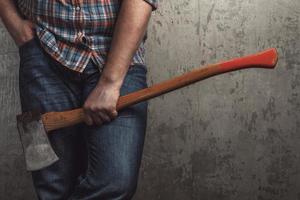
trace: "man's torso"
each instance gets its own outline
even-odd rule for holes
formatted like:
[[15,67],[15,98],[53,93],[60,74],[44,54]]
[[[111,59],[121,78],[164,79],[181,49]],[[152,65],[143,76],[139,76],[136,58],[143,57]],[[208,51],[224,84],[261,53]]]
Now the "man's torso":
[[[44,49],[56,60],[65,66],[76,71],[82,72],[91,58],[99,66],[100,71],[105,63],[105,62],[112,38],[114,26],[121,3],[121,0],[16,0],[18,4],[18,7],[22,15],[36,24],[36,33]],[[135,64],[144,64],[144,43],[146,36],[141,44],[133,58],[132,63]]]

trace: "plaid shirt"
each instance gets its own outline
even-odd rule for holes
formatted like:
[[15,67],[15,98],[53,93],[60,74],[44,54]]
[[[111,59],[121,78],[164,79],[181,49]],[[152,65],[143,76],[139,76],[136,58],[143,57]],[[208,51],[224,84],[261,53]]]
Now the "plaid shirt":
[[[36,33],[40,41],[42,46],[52,57],[63,65],[75,71],[82,72],[91,58],[98,67],[100,71],[103,69],[112,38],[115,22],[122,0],[16,0],[20,12],[23,17],[31,20],[37,25],[36,29]],[[144,45],[146,38],[146,34],[144,38],[133,58],[132,64],[144,64],[144,54],[145,50]],[[151,5],[154,11],[157,7],[157,0],[143,0]]]

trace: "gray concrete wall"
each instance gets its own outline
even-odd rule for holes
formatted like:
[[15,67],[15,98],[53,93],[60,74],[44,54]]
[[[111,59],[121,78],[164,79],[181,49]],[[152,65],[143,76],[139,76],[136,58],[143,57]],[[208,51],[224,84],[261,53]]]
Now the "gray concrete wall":
[[[208,79],[150,101],[147,135],[139,185],[135,200],[300,200],[300,28],[300,0],[214,0],[210,1],[200,0],[181,0],[165,1],[161,0],[159,10],[153,15],[149,31],[147,61],[149,70],[148,77],[149,85],[162,81],[204,64],[212,63],[225,59],[244,55],[271,47],[277,47],[280,54],[279,64],[275,70],[250,69],[228,73]],[[18,57],[16,48],[4,28],[0,25],[0,108],[0,199],[34,199],[30,175],[25,172],[21,148],[15,125],[15,114],[19,112],[19,104],[17,82]]]

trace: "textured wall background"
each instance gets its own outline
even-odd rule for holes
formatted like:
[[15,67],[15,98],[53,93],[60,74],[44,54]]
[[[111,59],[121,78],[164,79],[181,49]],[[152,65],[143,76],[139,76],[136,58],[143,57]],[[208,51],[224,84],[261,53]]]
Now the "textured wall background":
[[[277,47],[280,54],[280,60],[276,70],[252,69],[233,72],[211,78],[150,101],[148,130],[138,191],[134,200],[300,200],[300,22],[300,0],[175,0],[169,1],[161,0],[159,9],[153,16],[149,31],[148,49],[149,85],[162,81],[204,64],[213,63],[219,60],[245,55],[270,47]],[[15,124],[15,114],[19,112],[18,79],[18,58],[17,49],[4,28],[0,25],[0,128],[0,199],[28,200],[35,199],[30,178],[23,165],[23,157]]]

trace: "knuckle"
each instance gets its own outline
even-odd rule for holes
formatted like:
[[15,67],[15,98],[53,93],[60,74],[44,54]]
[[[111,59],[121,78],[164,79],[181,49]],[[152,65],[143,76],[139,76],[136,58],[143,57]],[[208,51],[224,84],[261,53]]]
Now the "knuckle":
[[84,120],[87,125],[91,125],[92,123],[92,121],[90,119],[86,118],[84,119],[86,120]]
[[110,122],[111,120],[110,116],[106,116],[107,121],[106,119],[106,121]]
[[117,110],[111,110],[110,112],[111,116],[115,116],[117,112],[115,111]]
[[104,107],[100,107],[102,108],[99,108],[99,112],[104,113],[108,110]]
[[101,113],[101,118],[103,122],[107,122],[111,120],[110,119],[109,116],[105,113]]
[[107,115],[103,115],[102,118],[103,121],[109,121],[109,117]]
[[106,123],[109,122],[111,121],[109,119],[106,119],[102,121]]
[[110,106],[108,109],[108,110],[110,113],[114,113],[116,109],[114,106]]
[[88,110],[90,109],[90,105],[88,104],[84,104],[83,107],[83,109],[87,111]]
[[100,110],[101,109],[97,106],[91,106],[90,109],[92,112],[96,112]]
[[116,112],[113,113],[114,118],[116,118],[118,115],[118,113]]

